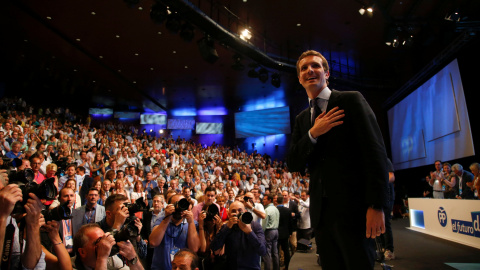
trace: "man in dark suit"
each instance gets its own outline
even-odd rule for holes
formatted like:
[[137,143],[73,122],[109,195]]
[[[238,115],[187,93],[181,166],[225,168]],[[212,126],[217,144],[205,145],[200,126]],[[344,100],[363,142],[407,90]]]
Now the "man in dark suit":
[[464,170],[462,165],[457,163],[452,166],[452,170],[458,177],[458,184],[455,185],[455,188],[458,189],[457,196],[456,197],[460,199],[474,199],[474,193],[471,189],[467,184],[468,183],[472,182],[474,178],[473,174],[469,172]]
[[342,92],[328,89],[327,82],[330,74],[327,60],[317,51],[307,51],[301,55],[297,63],[297,70],[299,82],[306,90],[311,106],[299,114],[296,118],[287,160],[290,171],[304,172],[307,166],[311,176],[310,189],[310,206],[311,224],[314,229],[323,269],[373,269],[375,261],[374,239],[385,231],[383,209],[387,204],[387,192],[388,172],[386,168],[387,158],[382,136],[373,112],[363,97],[359,92]]
[[292,251],[292,255],[296,252],[297,244],[297,237],[296,233],[297,229],[297,221],[299,220],[300,216],[298,205],[295,201],[290,199],[289,192],[285,190],[282,193],[283,200],[282,204],[287,208],[290,210],[292,219],[293,226],[293,230],[291,234],[290,241],[290,243]]
[[94,179],[91,177],[85,174],[85,168],[81,166],[80,166],[76,168],[76,179],[83,179],[81,187],[79,193],[81,200],[81,204],[84,205],[87,203],[86,198],[91,187],[92,187]]
[[277,197],[277,209],[279,210],[280,216],[278,230],[278,243],[282,250],[283,251],[285,270],[288,270],[288,268],[291,256],[290,254],[288,242],[289,238],[292,234],[293,230],[293,221],[292,214],[291,210],[283,205],[284,198],[281,195]]

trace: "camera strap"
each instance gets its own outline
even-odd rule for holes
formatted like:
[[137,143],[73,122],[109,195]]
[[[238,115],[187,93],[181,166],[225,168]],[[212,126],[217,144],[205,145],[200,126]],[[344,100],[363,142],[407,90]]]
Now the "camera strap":
[[5,237],[3,247],[3,252],[1,262],[1,269],[10,269],[11,257],[13,247],[15,232],[15,227],[12,223],[12,220],[10,220],[10,225],[9,223],[6,227]]

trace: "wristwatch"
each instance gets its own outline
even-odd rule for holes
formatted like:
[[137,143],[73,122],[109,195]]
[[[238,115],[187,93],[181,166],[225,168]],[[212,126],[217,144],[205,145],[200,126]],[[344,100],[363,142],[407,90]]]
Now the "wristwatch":
[[134,259],[128,260],[128,264],[131,265],[135,265],[138,261],[138,257],[136,256],[137,257],[132,258]]

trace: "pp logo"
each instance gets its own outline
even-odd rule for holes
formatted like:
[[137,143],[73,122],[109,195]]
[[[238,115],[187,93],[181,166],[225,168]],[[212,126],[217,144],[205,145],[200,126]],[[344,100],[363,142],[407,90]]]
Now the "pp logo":
[[447,214],[443,207],[440,207],[438,211],[438,219],[441,226],[444,227],[447,225]]

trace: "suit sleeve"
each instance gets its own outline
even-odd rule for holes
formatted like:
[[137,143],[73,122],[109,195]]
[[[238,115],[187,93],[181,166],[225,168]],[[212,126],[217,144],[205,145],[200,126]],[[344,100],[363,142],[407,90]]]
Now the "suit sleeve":
[[349,107],[345,111],[352,119],[353,126],[352,137],[358,140],[354,143],[359,147],[359,156],[358,161],[363,171],[366,182],[365,202],[369,205],[382,205],[387,206],[387,185],[388,181],[387,158],[385,147],[382,135],[374,114],[372,110],[362,95],[358,92],[353,92],[354,94],[350,95]]
[[290,172],[299,172],[304,173],[310,155],[314,149],[314,145],[311,141],[308,135],[308,127],[302,127],[302,121],[303,117],[306,117],[306,111],[304,111],[296,117],[290,146],[289,151],[287,157],[287,162]]

